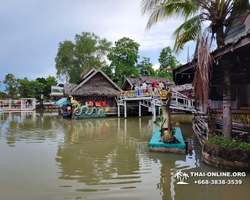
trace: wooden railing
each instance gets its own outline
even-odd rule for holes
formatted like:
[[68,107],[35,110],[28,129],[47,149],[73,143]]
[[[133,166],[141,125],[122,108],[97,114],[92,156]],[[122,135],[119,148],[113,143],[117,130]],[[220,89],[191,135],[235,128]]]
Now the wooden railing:
[[207,115],[195,114],[193,118],[192,125],[193,130],[201,146],[203,146],[205,142],[208,138],[209,134],[209,117]]
[[[151,108],[152,104],[156,105],[157,106],[161,106],[161,101],[160,97],[159,90],[155,89],[157,90],[152,91],[142,90],[137,91],[139,90],[124,91],[120,93],[117,94],[117,103],[118,105],[122,105],[124,104],[124,100],[131,99],[141,100],[142,101],[142,105]],[[188,97],[178,92],[172,92],[171,101],[171,108],[177,110],[181,110],[186,111],[195,112],[194,100],[192,99],[186,98]],[[150,97],[149,99],[145,100],[144,96],[145,97]]]
[[[27,111],[34,110],[36,107],[35,103],[35,99],[33,98],[20,98],[22,99],[14,100],[11,99],[7,100],[0,100],[0,106],[1,112],[8,111]],[[31,101],[31,103],[26,103],[29,101]]]

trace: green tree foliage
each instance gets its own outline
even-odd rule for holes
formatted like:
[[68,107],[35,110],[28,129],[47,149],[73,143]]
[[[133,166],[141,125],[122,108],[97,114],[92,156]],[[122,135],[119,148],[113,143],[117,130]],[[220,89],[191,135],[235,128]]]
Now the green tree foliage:
[[2,99],[3,100],[7,98],[7,94],[4,92],[0,91],[0,99]]
[[41,77],[43,78],[37,78],[36,80],[39,84],[40,82],[43,88],[43,90],[40,90],[40,96],[43,95],[43,99],[45,100],[46,99],[50,99],[51,87],[52,86],[56,86],[58,84],[56,78],[52,76],[49,76],[49,77],[45,79],[46,78]]
[[[11,85],[15,85],[15,99],[16,97],[23,98],[36,98],[39,100],[41,100],[41,95],[43,95],[43,99],[50,99],[51,87],[52,86],[57,85],[57,82],[55,77],[51,76],[45,79],[46,78],[38,78],[34,81],[29,81],[27,77],[26,77],[23,79],[16,79],[15,80],[14,75],[9,74],[5,76],[8,77],[4,83],[6,82],[7,86],[6,87],[6,91],[11,91],[10,95],[11,94],[14,92],[12,91],[14,87]],[[4,94],[2,94],[4,98],[5,97],[6,98]],[[10,97],[9,94],[8,97]],[[8,83],[7,81],[8,79]],[[14,80],[14,84],[13,82]]]
[[165,47],[167,48],[163,48],[161,52],[158,60],[160,64],[160,66],[158,70],[157,71],[157,75],[160,77],[167,77],[171,80],[173,80],[173,70],[179,66],[180,66],[180,64],[175,57],[175,56],[172,55],[173,52],[170,47]]
[[50,75],[47,79],[46,77],[46,83],[44,91],[44,93],[43,93],[45,98],[50,99],[51,87],[52,86],[57,86],[58,83],[55,77],[51,76]]
[[150,63],[150,58],[144,57],[143,57],[141,62],[137,64],[136,68],[138,69],[140,75],[143,76],[155,76],[155,72],[152,66],[152,63]]
[[137,63],[139,57],[138,53],[140,45],[136,42],[129,38],[125,37],[115,42],[115,47],[113,47],[108,55],[108,58],[111,62],[111,70],[114,70],[114,77],[113,79],[120,87],[125,80],[125,78],[133,77],[135,78],[139,77],[139,72],[136,67],[136,63]]
[[86,68],[90,69],[95,68],[100,68],[106,65],[105,57],[108,53],[111,47],[112,43],[106,40],[106,38],[102,39],[98,36],[93,33],[87,32],[83,32],[81,35],[77,34],[75,36],[75,44],[71,41],[65,41],[59,43],[59,47],[57,55],[55,59],[57,72],[57,77],[61,79],[65,79],[71,83],[77,83],[80,79],[80,75]]
[[114,73],[113,75],[112,68],[108,65],[106,65],[101,68],[104,73],[110,78],[113,80],[114,78]]
[[5,91],[7,92],[7,96],[10,98],[16,98],[18,93],[17,84],[17,79],[15,78],[13,74],[10,73],[5,76],[5,80],[2,82],[7,85],[4,87],[6,88]]
[[31,98],[35,98],[40,101],[41,101],[41,93],[42,95],[45,87],[45,85],[44,84],[37,81],[32,81],[34,80],[30,81],[30,92],[29,97]]
[[19,97],[21,98],[25,98],[30,97],[31,87],[30,82],[27,78],[26,76],[24,79],[19,79],[17,80],[18,84],[18,89]]

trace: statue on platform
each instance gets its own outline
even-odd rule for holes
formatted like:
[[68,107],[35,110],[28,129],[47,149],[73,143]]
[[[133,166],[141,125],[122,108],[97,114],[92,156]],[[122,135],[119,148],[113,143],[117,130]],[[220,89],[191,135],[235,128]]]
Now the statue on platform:
[[167,143],[179,143],[179,141],[174,137],[174,133],[172,128],[171,130],[170,110],[171,94],[171,87],[169,86],[166,88],[160,89],[160,94],[162,109],[162,116],[161,116],[156,119],[156,123],[160,126],[161,132],[161,136],[162,142]]

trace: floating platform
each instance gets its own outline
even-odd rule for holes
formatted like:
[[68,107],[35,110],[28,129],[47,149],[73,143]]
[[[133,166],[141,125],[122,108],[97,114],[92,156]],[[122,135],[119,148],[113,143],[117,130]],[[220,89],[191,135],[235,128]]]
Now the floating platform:
[[149,146],[151,151],[164,152],[182,153],[186,153],[186,145],[184,141],[184,139],[182,135],[180,127],[172,127],[172,129],[175,129],[175,133],[174,136],[181,142],[179,143],[165,143],[161,142],[161,135],[160,130],[158,127],[155,131],[149,143]]

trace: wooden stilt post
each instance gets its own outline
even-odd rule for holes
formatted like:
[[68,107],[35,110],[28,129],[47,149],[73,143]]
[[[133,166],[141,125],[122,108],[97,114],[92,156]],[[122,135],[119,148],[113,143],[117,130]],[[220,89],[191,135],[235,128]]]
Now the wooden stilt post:
[[127,134],[127,119],[124,119],[124,130],[126,136]]
[[126,101],[124,99],[124,117],[127,118],[127,112]]
[[23,99],[21,99],[21,110],[23,110]]
[[141,118],[139,118],[139,128],[141,134]]
[[120,118],[118,118],[118,131],[120,131]]
[[33,110],[36,109],[36,99],[34,97],[32,100],[32,106]]
[[139,117],[141,117],[141,101],[139,101]]
[[118,105],[118,117],[120,117],[120,105]]
[[11,103],[11,99],[9,99],[9,109],[10,111],[12,106]]
[[153,104],[153,122],[157,121],[156,120],[156,115],[155,104]]

